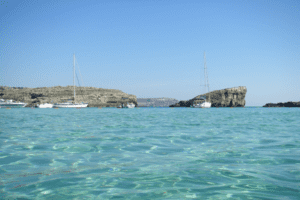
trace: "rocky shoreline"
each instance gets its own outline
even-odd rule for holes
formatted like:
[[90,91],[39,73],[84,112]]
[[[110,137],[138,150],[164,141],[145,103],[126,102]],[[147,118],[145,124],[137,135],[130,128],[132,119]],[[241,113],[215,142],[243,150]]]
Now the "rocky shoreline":
[[[69,101],[73,101],[73,86],[68,86],[64,87],[60,86],[50,87],[35,88],[15,87],[5,87],[1,86],[0,89],[0,99],[12,99],[18,102],[19,101],[27,103],[27,107],[33,107],[38,104],[49,103],[60,103]],[[88,107],[116,107],[120,105],[120,104],[133,103],[137,106],[137,99],[135,95],[127,94],[119,90],[111,89],[106,89],[91,87],[76,87],[76,102],[88,102]]]
[[[213,91],[209,93],[199,95],[187,101],[181,101],[171,98],[138,98],[134,95],[125,93],[120,90],[112,89],[107,89],[92,87],[76,87],[76,102],[83,102],[88,103],[88,107],[116,107],[124,103],[134,103],[136,107],[189,107],[195,103],[203,102],[205,100],[200,100],[200,96],[206,95],[207,99],[212,103],[211,107],[244,107],[246,103],[245,98],[247,91],[247,87],[239,86],[241,87],[236,87]],[[49,103],[60,103],[69,101],[73,101],[73,86],[68,86],[64,87],[60,86],[36,88],[18,87],[10,87],[0,86],[0,99],[12,99],[18,102],[23,102],[27,103],[27,107],[33,107],[38,104]],[[290,102],[268,103],[262,107],[300,107],[300,101],[296,102],[288,101]]]
[[288,101],[290,102],[281,103],[283,102],[275,103],[268,103],[263,106],[264,107],[300,107],[300,101],[296,102]]
[[[189,107],[195,103],[203,102],[205,100],[200,100],[200,96],[206,95],[208,101],[212,103],[210,107],[244,107],[246,103],[245,98],[247,90],[248,89],[244,86],[240,86],[238,87],[228,88],[220,90],[216,90],[208,93],[202,94],[197,96],[192,99],[185,101],[181,101],[178,103],[172,105],[169,107]],[[210,100],[209,98],[210,95]]]
[[[199,99],[201,95],[199,95],[194,98],[187,101],[180,101],[178,104],[178,100],[170,98],[141,98],[137,99],[135,95],[128,94],[116,89],[107,89],[91,87],[76,87],[76,102],[83,102],[88,103],[88,107],[116,107],[124,103],[134,103],[136,107],[189,107],[194,103],[203,102]],[[27,103],[27,107],[33,107],[38,104],[49,103],[60,103],[69,101],[73,101],[73,86],[68,86],[64,87],[60,86],[35,88],[17,87],[8,87],[0,86],[0,98],[5,99],[12,99],[16,101],[21,101]],[[212,107],[245,107],[245,96],[247,91],[246,87],[234,87],[210,92],[203,95],[210,96],[210,102],[212,103]]]

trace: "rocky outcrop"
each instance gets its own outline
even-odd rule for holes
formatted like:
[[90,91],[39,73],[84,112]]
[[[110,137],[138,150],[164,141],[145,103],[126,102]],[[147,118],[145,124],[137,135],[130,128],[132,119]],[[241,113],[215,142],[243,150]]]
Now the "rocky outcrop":
[[165,97],[161,98],[137,98],[138,106],[139,107],[169,107],[171,105],[180,102],[177,100],[172,98],[168,98]]
[[289,102],[282,103],[282,102],[276,104],[274,103],[268,103],[263,106],[264,107],[300,107],[300,101],[296,102],[289,101]]
[[[0,87],[0,97],[3,99],[11,99],[15,101],[20,101],[28,103],[27,107],[31,107],[37,104],[48,103],[60,103],[69,101],[73,101],[73,86],[67,86],[65,87],[58,86],[54,87],[32,88],[24,88]],[[135,95],[127,94],[119,90],[111,89],[106,89],[91,87],[76,87],[76,102],[88,102],[88,107],[116,107],[121,104],[133,103],[137,106],[137,99]]]
[[219,90],[217,90],[204,94],[199,95],[195,97],[192,99],[185,101],[181,101],[178,103],[172,105],[169,107],[189,107],[195,103],[195,104],[201,102],[205,101],[200,99],[201,96],[206,96],[207,100],[208,101],[212,103],[211,107],[244,107],[246,103],[245,101],[246,91],[247,93],[247,88],[243,86],[239,86],[241,87],[236,87]]

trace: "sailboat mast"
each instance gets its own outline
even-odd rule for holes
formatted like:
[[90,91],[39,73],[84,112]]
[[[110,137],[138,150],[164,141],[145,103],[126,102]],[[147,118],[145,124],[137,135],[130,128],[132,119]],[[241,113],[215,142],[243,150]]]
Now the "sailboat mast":
[[[205,50],[204,52],[204,72],[205,76],[204,74],[205,78],[205,88],[207,85],[208,91],[209,94],[209,84],[207,72],[206,59]],[[210,98],[210,93],[209,95],[209,100]]]
[[75,53],[73,56],[73,78],[74,92],[74,104],[75,102],[75,94],[76,96],[75,91]]

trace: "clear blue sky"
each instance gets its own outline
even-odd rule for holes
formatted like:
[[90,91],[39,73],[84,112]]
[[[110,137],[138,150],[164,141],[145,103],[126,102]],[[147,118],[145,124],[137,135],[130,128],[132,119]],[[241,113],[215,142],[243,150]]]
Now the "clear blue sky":
[[216,90],[238,86],[246,86],[248,90],[246,97],[246,106],[260,106],[270,102],[300,101],[300,1],[284,0],[280,1],[244,0],[215,1],[187,0],[83,0],[9,0],[0,2],[0,85],[32,87],[66,86],[73,84],[73,53],[75,52],[82,76],[84,86],[88,86],[121,90],[126,93],[135,95],[139,98],[167,97],[182,100],[190,99],[205,91],[200,85],[203,80],[204,67],[203,52],[206,51],[206,57],[210,89]]

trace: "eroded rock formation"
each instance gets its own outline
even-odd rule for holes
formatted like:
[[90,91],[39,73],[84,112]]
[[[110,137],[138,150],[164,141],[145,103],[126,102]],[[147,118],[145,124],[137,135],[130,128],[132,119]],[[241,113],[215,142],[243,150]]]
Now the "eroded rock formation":
[[247,93],[247,88],[243,86],[239,86],[241,87],[236,87],[219,90],[217,90],[204,94],[199,95],[187,101],[181,101],[178,103],[172,105],[169,107],[189,107],[195,103],[203,102],[205,100],[199,100],[201,95],[202,96],[206,95],[207,100],[212,103],[211,107],[244,107],[246,103],[245,101],[246,91]]
[[[29,104],[25,107],[31,107],[37,104],[48,103],[57,103],[66,102],[69,100],[73,100],[73,86],[67,86],[65,87],[57,86],[55,87],[31,88],[18,88],[0,87],[0,98],[5,99],[11,99],[15,101],[21,101]],[[116,107],[121,104],[133,103],[137,106],[137,99],[135,95],[127,94],[119,90],[111,89],[106,89],[91,87],[76,87],[76,102],[88,102],[88,107]]]

